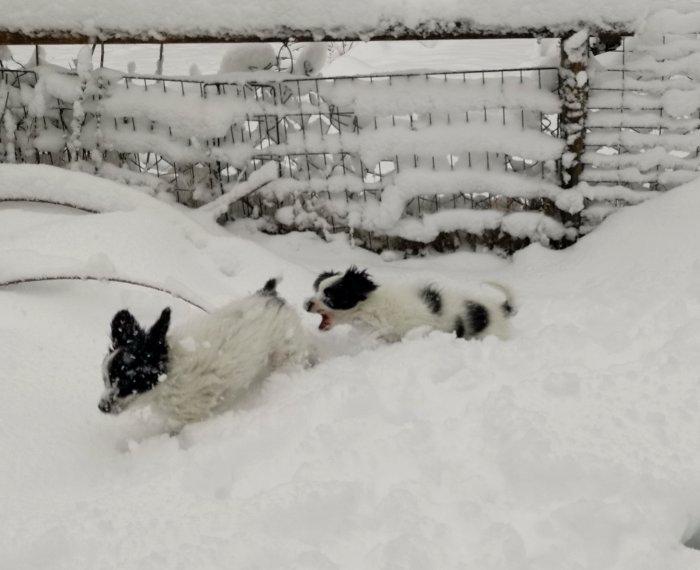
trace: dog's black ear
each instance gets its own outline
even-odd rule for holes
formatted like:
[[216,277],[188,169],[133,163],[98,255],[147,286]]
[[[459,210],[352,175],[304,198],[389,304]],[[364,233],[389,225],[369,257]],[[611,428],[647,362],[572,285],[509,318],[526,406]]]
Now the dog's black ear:
[[159,346],[166,344],[166,337],[170,323],[171,317],[171,309],[167,306],[156,321],[148,331],[148,341]]
[[353,289],[365,296],[378,288],[366,270],[360,270],[354,265],[348,269],[342,279]]
[[115,348],[123,346],[128,342],[132,342],[145,334],[143,330],[139,325],[135,318],[128,310],[124,309],[114,315],[111,325],[111,333],[112,343]]
[[277,292],[276,288],[281,278],[271,278],[266,281],[263,288],[258,291],[259,294],[265,296],[277,296]]

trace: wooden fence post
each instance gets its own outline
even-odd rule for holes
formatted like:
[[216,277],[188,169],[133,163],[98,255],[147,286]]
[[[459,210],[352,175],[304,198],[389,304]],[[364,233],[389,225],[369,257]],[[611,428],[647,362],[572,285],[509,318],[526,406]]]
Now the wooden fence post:
[[562,108],[560,118],[560,129],[566,144],[563,156],[560,176],[562,188],[572,188],[580,182],[583,169],[583,154],[585,150],[585,144],[587,109],[589,90],[588,60],[589,56],[589,31],[585,29],[578,32],[568,34],[561,39],[561,58],[559,72],[559,95],[562,102]]

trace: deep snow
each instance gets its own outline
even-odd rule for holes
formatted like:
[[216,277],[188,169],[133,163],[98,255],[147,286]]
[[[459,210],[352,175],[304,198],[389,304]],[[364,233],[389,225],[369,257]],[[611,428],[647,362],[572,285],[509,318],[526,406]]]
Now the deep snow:
[[48,267],[147,279],[201,298],[214,306],[255,290],[267,276],[282,273],[281,293],[299,309],[318,271],[358,263],[381,279],[431,276],[438,281],[475,288],[482,279],[499,279],[516,288],[520,302],[513,339],[466,342],[443,333],[419,333],[390,346],[346,328],[320,334],[316,316],[301,314],[319,344],[322,360],[313,370],[278,373],[237,409],[169,437],[147,410],[114,418],[101,415],[96,406],[101,389],[100,364],[106,348],[109,319],[125,305],[147,322],[169,303],[178,322],[199,311],[164,294],[123,285],[94,282],[35,283],[0,289],[0,359],[3,371],[0,442],[0,567],[13,569],[290,568],[669,569],[698,568],[700,553],[681,544],[700,528],[700,426],[699,413],[700,257],[697,251],[700,184],[691,184],[615,214],[571,249],[557,252],[532,245],[509,260],[468,252],[392,261],[350,246],[342,235],[325,244],[314,234],[261,236],[239,221],[225,231],[198,215],[155,200],[136,189],[49,167],[0,166],[0,192],[49,187],[56,198],[90,199],[100,215],[25,203],[0,203],[0,277],[42,275]]

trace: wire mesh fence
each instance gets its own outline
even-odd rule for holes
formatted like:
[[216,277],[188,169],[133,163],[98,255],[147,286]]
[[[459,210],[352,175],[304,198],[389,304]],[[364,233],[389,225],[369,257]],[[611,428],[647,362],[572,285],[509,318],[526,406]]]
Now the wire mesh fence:
[[37,63],[34,69],[0,69],[0,151],[3,160],[66,165],[174,195],[178,201],[193,207],[217,206],[209,210],[229,218],[256,218],[267,232],[309,228],[322,233],[346,230],[365,243],[456,244],[498,246],[509,251],[533,241],[564,246],[591,229],[617,207],[640,202],[653,193],[695,179],[700,171],[700,113],[696,98],[698,74],[694,56],[700,49],[698,33],[625,38],[612,35],[593,39],[581,31],[558,41],[559,66],[524,68],[325,77],[293,75],[291,50],[287,65],[256,72],[235,72],[211,76],[173,77],[127,74],[103,68],[68,71]]
[[[370,231],[390,235],[389,228],[366,222],[364,208],[381,210],[385,189],[420,179],[426,188],[412,190],[400,206],[400,215],[419,218],[454,209],[517,211],[541,209],[556,185],[560,153],[555,67],[451,72],[303,78],[267,73],[262,79],[249,74],[234,80],[206,80],[122,74],[97,69],[86,79],[73,72],[2,70],[6,116],[9,111],[15,123],[0,129],[6,160],[64,165],[78,161],[83,168],[171,192],[184,204],[199,205],[216,200],[273,160],[279,173],[274,181],[232,203],[228,215],[264,218],[278,228]],[[538,181],[524,192],[517,191],[523,179]],[[508,179],[488,178],[497,174],[509,175]]]
[[[689,107],[684,102],[697,87],[697,73],[682,62],[687,55],[688,42],[695,44],[693,49],[700,49],[698,34],[684,35],[663,35],[660,44],[650,46],[639,42],[637,38],[623,38],[620,47],[609,58],[609,65],[592,75],[587,122],[588,133],[586,146],[584,180],[594,183],[623,185],[633,189],[663,191],[696,178],[700,169],[699,141],[695,135],[700,124],[700,115],[697,104]],[[686,50],[678,49],[678,41],[686,43]]]

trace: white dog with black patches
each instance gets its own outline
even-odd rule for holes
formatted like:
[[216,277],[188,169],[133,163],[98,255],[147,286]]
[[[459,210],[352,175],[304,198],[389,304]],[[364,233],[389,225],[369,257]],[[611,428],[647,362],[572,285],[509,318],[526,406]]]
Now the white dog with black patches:
[[180,424],[198,421],[231,408],[238,399],[275,370],[286,364],[306,365],[310,362],[311,352],[298,315],[276,292],[277,280],[271,279],[257,293],[231,303],[211,313],[186,322],[169,333],[170,309],[166,308],[149,331],[144,330],[129,311],[123,310],[114,315],[111,325],[111,347],[103,362],[103,377],[105,389],[98,406],[105,413],[118,414],[136,404],[151,404],[162,414]]
[[451,289],[439,287],[432,283],[378,285],[367,272],[352,266],[343,274],[333,271],[321,273],[313,284],[315,295],[305,302],[305,308],[308,312],[321,314],[320,330],[327,331],[337,324],[347,323],[369,329],[385,340],[391,342],[398,341],[411,330],[421,327],[455,333],[457,337],[468,339],[493,335],[505,339],[509,337],[509,318],[515,313],[513,293],[504,285],[493,282],[486,282],[501,292],[503,299],[497,300],[487,296],[476,298]]

